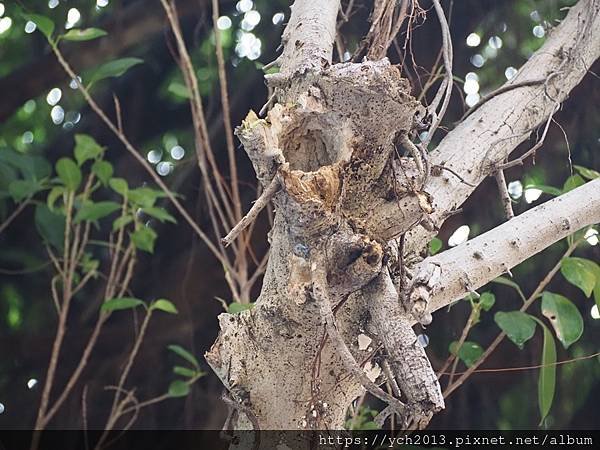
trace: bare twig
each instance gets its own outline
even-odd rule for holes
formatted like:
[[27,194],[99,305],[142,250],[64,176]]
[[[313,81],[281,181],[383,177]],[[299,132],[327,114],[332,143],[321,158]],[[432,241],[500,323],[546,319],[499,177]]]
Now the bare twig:
[[115,112],[117,120],[117,127],[120,132],[123,133],[123,128],[121,111],[121,107],[120,102],[116,94],[113,93],[113,100],[115,108]]
[[219,9],[218,0],[212,0],[212,9],[213,27],[215,38],[216,52],[220,85],[223,120],[228,154],[232,196],[235,219],[239,221],[242,213],[238,182],[238,176],[234,150],[233,131],[231,121],[229,99],[227,89],[227,78],[225,68],[225,60],[222,47],[220,31],[217,26],[217,22],[219,17]]
[[432,166],[432,170],[435,171],[440,171],[444,170],[450,173],[460,180],[460,182],[468,186],[475,188],[476,186],[477,185],[468,182],[460,175],[457,172],[450,168],[445,166],[444,164],[439,164],[441,165],[436,165]]
[[24,200],[18,206],[4,222],[0,224],[0,233],[2,233],[23,210],[29,205],[31,199],[31,195]]
[[[440,4],[439,0],[432,0],[439,20],[442,31],[442,36],[443,56],[445,72],[445,79],[440,88],[436,97],[443,91],[445,92],[440,111],[436,112],[434,109],[430,109],[430,112],[433,116],[432,124],[428,131],[426,136],[422,143],[425,149],[431,141],[435,132],[439,126],[446,112],[452,92],[453,86],[452,66],[453,62],[453,51],[450,30],[443,9]],[[438,106],[434,102],[436,109]]]
[[510,84],[506,84],[498,88],[486,95],[482,98],[474,105],[469,108],[463,115],[458,122],[461,122],[478,109],[484,104],[493,98],[506,92],[522,87],[533,86],[545,83],[547,79],[537,79],[535,80],[529,80]]
[[[450,354],[442,367],[437,373],[439,380],[448,368],[457,358],[458,352],[466,340],[468,334],[473,325],[474,319],[474,309],[471,309],[468,319],[464,327],[458,342],[456,354]],[[453,367],[452,372],[454,374],[456,367]]]
[[223,245],[228,246],[236,239],[238,235],[254,221],[260,212],[270,201],[280,188],[280,183],[279,179],[276,175],[271,182],[255,202],[249,211],[227,235],[222,240]]
[[530,156],[533,155],[535,156],[535,152],[542,146],[546,137],[550,124],[552,121],[553,115],[557,112],[561,105],[557,103],[555,108],[549,116],[547,121],[543,132],[541,137],[536,144],[521,156],[512,161],[502,164],[498,168],[498,170],[502,170],[510,168],[515,166],[522,165],[525,160]]

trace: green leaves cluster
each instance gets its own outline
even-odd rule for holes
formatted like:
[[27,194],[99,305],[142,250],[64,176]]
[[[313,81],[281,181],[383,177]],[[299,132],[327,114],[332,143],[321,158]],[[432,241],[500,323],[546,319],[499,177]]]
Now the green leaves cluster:
[[199,362],[194,355],[179,345],[168,345],[168,349],[191,365],[191,367],[177,365],[173,369],[174,373],[187,379],[183,380],[177,379],[170,384],[168,392],[171,397],[182,397],[188,395],[190,389],[190,385],[206,374],[200,368]]
[[172,314],[177,314],[178,312],[174,304],[166,299],[160,299],[153,302],[148,306],[144,301],[137,298],[129,297],[121,297],[110,299],[103,303],[101,307],[102,312],[106,313],[123,310],[133,309],[142,306],[147,312],[160,311],[166,312]]
[[[83,29],[75,28],[68,30],[66,33],[54,36],[55,24],[49,17],[37,14],[25,14],[24,12],[23,17],[27,20],[29,20],[36,24],[37,28],[46,38],[51,46],[56,49],[58,45],[61,41],[81,42],[94,40],[108,35],[107,31],[97,28],[87,28]],[[88,89],[97,82],[108,78],[120,77],[130,69],[139,64],[143,63],[143,59],[127,57],[107,62],[87,73],[85,78],[89,80],[87,87]]]
[[[183,397],[189,395],[191,383],[192,384],[206,374],[201,369],[197,358],[191,353],[178,345],[169,345],[168,349],[187,362],[190,366],[175,365],[173,371],[175,374],[185,378],[184,380],[179,379],[175,380],[169,385],[168,394],[172,397]],[[101,310],[104,314],[125,310],[131,310],[142,306],[146,311],[146,315],[150,315],[155,311],[160,311],[172,314],[178,314],[176,307],[172,302],[166,299],[159,299],[154,301],[148,305],[141,299],[130,297],[122,297],[108,300],[102,305]]]
[[[581,338],[584,330],[584,321],[576,305],[565,296],[545,290],[541,295],[540,308],[541,315],[548,320],[550,327],[541,319],[519,310],[511,311],[498,311],[494,316],[494,321],[510,340],[520,349],[534,336],[538,324],[543,332],[543,342],[538,380],[538,404],[541,418],[540,425],[544,422],[552,406],[556,388],[556,366],[557,356],[555,336],[566,350]],[[600,265],[593,261],[578,257],[566,257],[561,260],[561,274],[571,283],[579,288],[588,298],[594,295],[594,299],[599,305],[600,291]],[[459,349],[459,342],[455,341],[450,344],[449,350],[469,367],[479,361],[484,350],[479,344],[471,340],[466,340]],[[473,294],[466,297],[472,307],[470,321],[472,325],[478,323],[481,312],[490,310],[496,301],[492,293],[486,292],[477,299]],[[518,284],[509,279],[501,277],[493,281],[515,289],[523,300],[526,300]]]

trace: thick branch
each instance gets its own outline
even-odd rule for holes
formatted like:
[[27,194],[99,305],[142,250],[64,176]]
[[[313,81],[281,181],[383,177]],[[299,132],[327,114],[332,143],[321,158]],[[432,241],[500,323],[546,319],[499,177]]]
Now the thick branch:
[[340,4],[340,0],[297,0],[291,7],[291,15],[282,37],[282,41],[284,49],[282,55],[278,58],[281,63],[281,72],[285,75],[290,75],[298,71],[317,70],[323,66],[331,63],[332,59],[333,45],[336,33],[336,19]]
[[428,310],[432,312],[441,308],[464,296],[467,292],[480,287],[561,239],[589,225],[600,222],[600,179],[596,179],[580,187],[530,210],[495,228],[461,245],[426,259],[417,267],[417,272],[426,270],[433,265],[441,268],[441,275],[436,281],[436,285],[431,289]]

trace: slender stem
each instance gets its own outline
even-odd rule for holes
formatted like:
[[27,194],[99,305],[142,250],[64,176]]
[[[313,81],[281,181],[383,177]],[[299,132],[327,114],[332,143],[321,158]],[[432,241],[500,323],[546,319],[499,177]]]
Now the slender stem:
[[[460,349],[466,340],[466,339],[471,328],[472,328],[476,313],[474,307],[472,307],[467,321],[463,329],[457,345],[457,350],[456,354],[451,354],[448,358],[443,366],[438,372],[438,380],[444,374],[450,365],[456,360],[458,360],[457,355]],[[455,366],[451,369],[453,374],[455,371],[456,367]],[[450,380],[449,383],[450,385],[452,380]]]
[[225,61],[221,39],[221,33],[217,26],[217,22],[219,17],[219,9],[218,0],[212,0],[212,14],[216,48],[216,52],[220,85],[223,122],[225,130],[226,143],[228,154],[231,183],[231,190],[233,199],[234,215],[237,221],[241,220],[242,211],[239,191],[237,167],[235,160],[235,148],[233,138],[233,130],[231,122],[231,116],[228,92],[227,88],[228,84],[225,68]]
[[146,313],[133,347],[130,353],[123,371],[121,374],[118,384],[116,388],[110,413],[102,435],[98,444],[99,445],[104,441],[108,432],[112,430],[114,426],[123,413],[119,406],[120,395],[123,390],[123,387],[143,341],[152,315],[152,311],[150,308]]
[[0,225],[0,235],[14,220],[30,203],[31,197],[27,197],[23,202],[21,202],[8,218],[2,223]]

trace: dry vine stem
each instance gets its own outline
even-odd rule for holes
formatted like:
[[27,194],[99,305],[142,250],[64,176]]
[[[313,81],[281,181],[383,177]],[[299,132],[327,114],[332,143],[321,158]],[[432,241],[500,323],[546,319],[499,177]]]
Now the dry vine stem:
[[[418,257],[437,227],[461,204],[484,178],[494,173],[532,128],[546,120],[600,54],[600,25],[598,0],[581,0],[511,83],[521,83],[511,96],[496,95],[471,114],[420,164],[424,146],[405,157],[397,156],[393,146],[412,134],[416,116],[425,117],[425,110],[410,94],[410,85],[386,58],[331,65],[339,1],[296,0],[282,37],[283,51],[275,63],[281,70],[265,77],[274,94],[274,103],[264,120],[251,111],[236,132],[253,164],[258,179],[265,189],[276,181],[280,188],[272,195],[276,213],[270,236],[271,252],[260,296],[251,310],[218,316],[222,332],[205,358],[239,406],[233,425],[236,429],[341,429],[350,403],[367,391],[389,403],[377,421],[395,412],[405,429],[424,428],[435,413],[444,407],[440,386],[423,349],[418,345],[412,324],[430,321],[430,313],[458,299],[561,238],[600,219],[600,180],[591,182],[530,211],[461,246],[426,259]],[[451,91],[452,53],[449,31],[440,3],[434,0],[444,39],[443,55],[446,79],[440,90],[427,143],[445,112]],[[265,438],[308,449],[308,442],[290,442],[290,435],[273,433]],[[389,14],[389,2],[379,2],[376,18]],[[358,335],[366,335],[372,343],[367,350],[358,345]],[[386,381],[394,388],[389,394],[377,387]],[[556,93],[551,99],[543,94],[547,87]],[[526,81],[544,79],[545,86]],[[536,229],[535,237],[522,237]],[[370,351],[380,351],[372,361]],[[424,184],[414,183],[423,174]],[[392,29],[387,15],[385,27]]]

